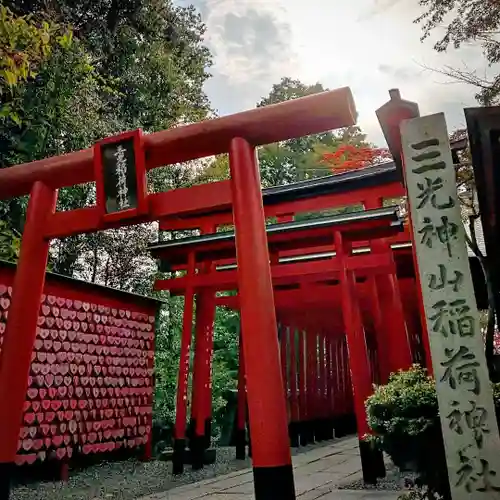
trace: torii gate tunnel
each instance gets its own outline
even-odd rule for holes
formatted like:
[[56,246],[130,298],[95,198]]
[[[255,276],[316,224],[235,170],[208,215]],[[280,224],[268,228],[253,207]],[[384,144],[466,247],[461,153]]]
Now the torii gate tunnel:
[[[276,318],[259,173],[255,150],[258,146],[356,124],[356,112],[350,88],[343,88],[243,113],[142,136],[139,130],[99,142],[94,148],[0,170],[0,200],[30,194],[21,248],[0,362],[0,444],[0,499],[9,498],[11,469],[14,465],[41,300],[51,239],[144,222],[206,213],[232,206],[238,266],[237,277],[241,315],[253,460],[255,494],[257,499],[295,499],[295,493],[288,435],[288,419],[283,389]],[[155,194],[147,194],[145,171],[173,163],[186,161],[229,152],[231,181]],[[59,188],[96,181],[97,206],[63,212],[56,211],[57,192]]]

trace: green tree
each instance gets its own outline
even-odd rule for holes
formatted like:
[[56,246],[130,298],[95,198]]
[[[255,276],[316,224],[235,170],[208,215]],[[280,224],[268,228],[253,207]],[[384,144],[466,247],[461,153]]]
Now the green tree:
[[[477,43],[482,46],[486,60],[490,66],[500,62],[500,42],[498,35],[500,24],[500,3],[495,1],[479,0],[419,0],[419,5],[425,8],[425,12],[414,21],[421,24],[423,33],[422,39],[429,37],[434,31],[440,31],[444,28],[444,33],[435,43],[434,48],[439,52],[444,52],[451,46],[457,48],[467,43]],[[473,85],[479,89],[476,98],[484,105],[496,104],[500,96],[500,75],[490,79],[482,77],[473,72],[452,68],[448,68],[442,72],[459,80]]]
[[269,105],[276,104],[290,100],[322,92],[326,90],[322,84],[318,83],[311,85],[306,85],[299,80],[295,80],[289,77],[283,77],[280,82],[273,85],[269,95],[261,99],[257,105],[257,107],[261,107]]
[[[88,122],[96,121],[96,97],[100,85],[87,55],[69,28],[49,20],[43,20],[30,16],[16,16],[4,7],[0,9],[0,49],[2,64],[0,87],[2,102],[0,110],[0,168],[38,159],[72,149],[71,144],[75,141],[80,148],[88,141],[78,141],[90,129]],[[0,202],[0,215],[16,233],[22,233],[26,198],[18,198]],[[83,114],[75,114],[75,110],[81,110]],[[61,192],[61,200],[64,201],[65,194]]]
[[[40,31],[42,39],[46,45],[42,50],[43,58],[35,56],[29,65],[31,73],[23,79],[10,91],[7,105],[10,113],[0,123],[0,167],[6,167],[86,147],[98,138],[111,132],[114,127],[104,119],[102,96],[113,91],[97,73],[89,55],[79,40],[73,36],[70,29],[52,22],[31,16],[17,17],[9,15],[11,26],[29,26],[32,32]],[[57,253],[59,258],[54,261],[54,270],[71,275],[79,254],[80,247],[86,236],[76,236],[56,245],[66,251]],[[93,201],[94,191],[91,184],[60,190],[58,208],[69,209],[84,206]],[[0,212],[15,232],[22,233],[27,197],[0,202]],[[2,47],[13,46],[5,37],[1,42]],[[22,40],[18,38],[17,49],[22,51]]]
[[20,119],[12,109],[12,102],[16,97],[16,91],[21,84],[36,76],[36,70],[50,55],[54,45],[63,41],[71,42],[71,32],[61,34],[58,26],[52,23],[45,22],[38,27],[29,17],[16,17],[9,9],[2,5],[0,11],[0,96],[2,97],[0,109],[0,117],[2,121],[11,120],[16,124],[20,124]]
[[202,183],[218,181],[222,180],[226,180],[230,178],[229,162],[229,158],[227,154],[217,156],[203,166],[196,178],[196,183]]
[[20,246],[20,240],[18,235],[17,235],[10,229],[5,221],[0,221],[0,260],[13,261],[17,259]]
[[[54,2],[48,1],[5,2],[17,12],[11,20],[25,22],[41,30],[45,22],[61,30],[75,33],[68,48],[55,43],[44,57],[34,57],[31,67],[35,73],[19,80],[16,89],[16,109],[21,121],[20,125],[13,120],[2,122],[1,166],[5,167],[87,147],[100,138],[125,129],[140,127],[149,132],[204,118],[210,114],[210,107],[202,88],[210,62],[210,55],[202,42],[204,27],[195,9],[177,7],[168,2],[149,0],[78,2],[70,1]],[[146,224],[121,230],[103,231],[95,234],[78,236],[55,242],[51,249],[51,261],[58,272],[129,291],[150,294],[156,273],[154,262],[147,253],[146,245],[157,236],[155,226]],[[156,385],[155,416],[169,424],[173,423],[183,308],[183,298],[160,295],[166,302],[160,315],[156,333]],[[215,331],[214,376],[214,415],[217,420],[225,404],[224,391],[235,386],[237,359],[237,334],[233,325],[238,315],[234,311],[218,310]],[[154,192],[190,186],[205,179],[228,178],[227,156],[221,156],[213,162],[192,162],[156,169],[148,175],[150,190]],[[0,227],[0,256],[8,258],[16,253],[16,242],[9,227],[22,227],[26,199],[14,200],[17,207],[0,205],[1,210],[12,219],[6,230]],[[95,200],[95,189],[90,184],[60,190],[59,208],[67,210],[92,204]],[[160,236],[167,238],[180,237],[178,233]],[[5,236],[9,244],[3,244]]]
[[114,115],[121,123],[122,128],[132,128],[141,127],[147,130],[160,130],[177,124],[182,121],[195,121],[205,117],[210,110],[209,102],[202,87],[209,75],[207,71],[211,64],[211,56],[203,41],[205,27],[194,7],[179,7],[170,2],[155,0],[100,0],[83,2],[46,0],[13,0],[4,2],[19,14],[52,12],[62,23],[74,26],[76,32],[95,61],[95,67],[103,78],[114,78],[119,93],[109,97],[106,112],[109,118]]
[[[8,128],[21,126],[21,120],[16,108],[16,101],[18,97],[19,89],[27,80],[35,78],[38,66],[50,56],[54,42],[54,35],[57,31],[57,26],[46,23],[40,27],[36,26],[30,19],[18,18],[8,9],[2,5],[0,9],[0,147],[2,151],[9,136],[5,132]],[[1,220],[0,225],[0,258],[8,260],[16,260],[19,243],[18,235],[9,225],[7,210],[8,204],[2,203],[0,207]],[[0,167],[4,165],[0,162]]]
[[258,152],[260,172],[262,186],[266,187],[289,184],[299,179],[298,176],[297,162],[300,156],[290,149],[286,144],[280,143],[276,143],[259,148]]
[[[17,87],[15,115],[23,121],[20,126],[4,120],[0,132],[0,166],[7,166],[88,147],[99,138],[124,130],[138,127],[152,131],[203,118],[210,112],[208,100],[202,89],[211,62],[209,53],[202,43],[204,27],[194,8],[183,8],[155,0],[76,2],[69,0],[64,2],[20,1],[4,2],[18,14],[10,17],[18,24],[26,23],[31,27],[42,30],[43,40],[54,31],[54,47],[44,52],[45,57],[32,57],[37,63],[37,77],[25,79]],[[55,271],[71,275],[81,268],[80,256],[104,240],[86,235],[79,235],[56,243],[53,262]],[[94,203],[94,190],[91,184],[60,190],[59,208],[68,210]],[[17,199],[0,205],[1,217],[8,217],[10,226],[21,232],[26,199]],[[168,189],[170,175],[158,169],[150,174],[150,183],[155,191]],[[57,30],[71,32],[67,26],[73,26],[77,36],[70,39],[68,47],[56,46],[62,36]],[[172,173],[179,174],[180,168],[170,167]]]

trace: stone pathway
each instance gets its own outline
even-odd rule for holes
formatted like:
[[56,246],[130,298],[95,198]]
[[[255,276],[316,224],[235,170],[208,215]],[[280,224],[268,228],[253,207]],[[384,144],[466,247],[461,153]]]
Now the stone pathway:
[[[355,480],[361,477],[361,465],[358,450],[357,438],[347,438],[293,457],[296,493],[298,500],[397,500],[399,492],[337,489],[337,484]],[[232,473],[197,483],[179,487],[166,492],[147,496],[137,500],[250,500],[254,499],[252,469],[245,469]]]

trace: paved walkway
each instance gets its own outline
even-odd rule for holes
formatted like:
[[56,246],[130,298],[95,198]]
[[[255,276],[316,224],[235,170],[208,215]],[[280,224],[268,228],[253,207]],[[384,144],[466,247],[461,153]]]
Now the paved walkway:
[[[296,493],[298,500],[396,500],[399,492],[359,490],[337,490],[337,484],[353,481],[361,477],[361,467],[358,449],[357,438],[347,438],[293,457]],[[254,499],[253,490],[253,481],[251,468],[173,489],[169,491],[143,497],[138,500],[250,500]]]

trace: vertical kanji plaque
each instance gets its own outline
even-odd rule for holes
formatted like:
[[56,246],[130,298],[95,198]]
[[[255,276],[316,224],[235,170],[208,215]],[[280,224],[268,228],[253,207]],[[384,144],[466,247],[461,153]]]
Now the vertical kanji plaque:
[[96,183],[96,191],[97,205],[101,208],[103,221],[113,221],[132,218],[145,214],[148,210],[147,202],[145,160],[142,131],[138,129],[105,139],[95,144],[94,149],[94,163]]

